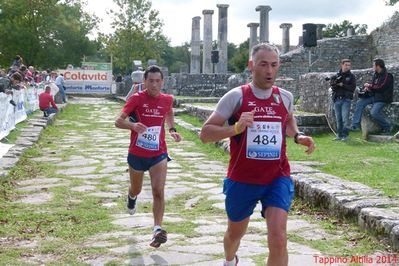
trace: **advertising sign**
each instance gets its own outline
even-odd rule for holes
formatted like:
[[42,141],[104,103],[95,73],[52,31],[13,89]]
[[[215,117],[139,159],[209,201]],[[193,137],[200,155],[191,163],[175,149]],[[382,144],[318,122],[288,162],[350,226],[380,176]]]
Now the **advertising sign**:
[[66,93],[83,93],[90,94],[94,93],[103,94],[110,94],[112,85],[112,70],[69,70],[58,70],[58,72],[64,75],[65,86],[66,88]]

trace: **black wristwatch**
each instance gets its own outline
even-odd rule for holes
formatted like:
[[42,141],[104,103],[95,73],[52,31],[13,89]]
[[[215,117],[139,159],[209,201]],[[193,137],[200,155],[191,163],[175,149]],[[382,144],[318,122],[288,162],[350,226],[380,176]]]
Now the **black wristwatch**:
[[176,128],[175,127],[171,127],[170,129],[169,127],[169,133],[176,132],[177,132]]
[[297,140],[298,136],[302,136],[306,135],[302,132],[297,132],[294,136],[294,142],[298,144],[298,141]]

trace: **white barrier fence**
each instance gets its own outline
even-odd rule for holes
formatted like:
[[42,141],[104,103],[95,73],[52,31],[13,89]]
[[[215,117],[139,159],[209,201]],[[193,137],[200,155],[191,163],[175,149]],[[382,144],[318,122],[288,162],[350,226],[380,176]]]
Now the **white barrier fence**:
[[[0,140],[7,136],[11,131],[15,129],[15,125],[23,121],[27,118],[27,115],[39,109],[39,103],[38,98],[39,94],[43,92],[44,85],[41,84],[37,87],[30,87],[19,90],[13,90],[13,95],[8,95],[4,93],[0,93]],[[12,100],[15,104],[15,106],[9,102]]]

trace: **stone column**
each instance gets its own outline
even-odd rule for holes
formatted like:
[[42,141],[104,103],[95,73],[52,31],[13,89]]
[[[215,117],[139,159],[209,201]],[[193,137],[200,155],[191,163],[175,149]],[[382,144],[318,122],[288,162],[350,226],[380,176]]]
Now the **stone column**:
[[298,46],[302,46],[303,44],[303,36],[299,36],[298,39]]
[[228,13],[227,12],[229,5],[225,4],[218,4],[217,6],[219,10],[218,32],[218,42],[219,58],[219,62],[216,66],[216,73],[227,73],[228,56],[227,51],[227,35],[228,31],[227,22],[228,22],[227,17]]
[[193,74],[200,74],[200,41],[201,43],[200,34],[200,21],[201,17],[197,16],[192,18],[192,28],[191,49],[191,56],[190,73]]
[[246,25],[250,28],[249,51],[249,59],[251,59],[251,51],[253,47],[254,46],[258,43],[257,32],[258,26],[259,28],[259,23],[250,23]]
[[212,16],[215,12],[212,10],[203,10],[202,14],[204,15],[203,37],[203,65],[202,69],[203,73],[210,74],[208,73],[213,73],[212,66],[211,58],[212,44]]
[[327,26],[324,24],[316,24],[317,28],[316,29],[316,39],[319,40],[323,38],[323,28]]
[[260,32],[259,34],[260,38],[260,42],[269,42],[269,11],[271,11],[273,9],[269,6],[267,6],[261,5],[256,7],[256,11],[260,11]]
[[355,31],[353,27],[349,27],[347,30],[347,37],[350,37],[355,35]]
[[280,26],[281,29],[283,29],[282,49],[281,52],[283,54],[288,52],[290,47],[290,41],[289,30],[292,26],[292,24],[290,23],[282,23]]

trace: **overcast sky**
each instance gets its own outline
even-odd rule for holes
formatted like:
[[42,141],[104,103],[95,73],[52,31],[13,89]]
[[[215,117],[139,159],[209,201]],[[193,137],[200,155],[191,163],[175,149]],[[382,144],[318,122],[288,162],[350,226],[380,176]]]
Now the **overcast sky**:
[[[320,23],[324,24],[339,23],[346,19],[355,24],[368,24],[368,33],[380,25],[396,11],[399,11],[399,4],[393,6],[385,6],[384,0],[271,0],[267,1],[253,0],[227,0],[223,1],[201,0],[152,0],[152,7],[160,12],[160,17],[164,23],[163,30],[173,46],[180,45],[191,40],[191,27],[192,17],[201,16],[201,40],[203,36],[203,19],[202,10],[211,9],[215,11],[213,18],[213,39],[217,39],[218,9],[215,4],[229,4],[228,13],[228,41],[237,44],[241,43],[249,37],[249,29],[246,24],[253,22],[259,22],[259,13],[254,10],[259,5],[269,5],[272,9],[269,14],[270,31],[269,36],[270,42],[281,45],[282,37],[282,30],[278,27],[282,23],[292,23],[293,26],[290,31],[291,45],[296,45],[298,41],[298,36],[302,35],[302,23]],[[110,33],[112,30],[110,25],[111,19],[105,12],[114,6],[112,0],[88,0],[87,11],[95,14],[103,20],[99,28],[105,33]]]

